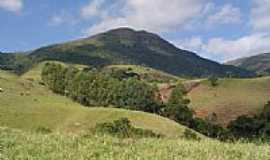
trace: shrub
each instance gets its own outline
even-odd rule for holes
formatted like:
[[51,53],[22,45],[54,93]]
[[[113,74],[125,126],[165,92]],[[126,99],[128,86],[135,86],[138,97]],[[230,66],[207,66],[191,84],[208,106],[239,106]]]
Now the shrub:
[[37,133],[46,134],[52,133],[52,130],[51,129],[47,127],[40,126],[38,127],[37,127],[36,131]]
[[121,118],[121,119],[113,121],[112,123],[105,123],[97,124],[95,128],[95,129],[97,133],[108,134],[122,138],[137,138],[150,137],[154,137],[158,138],[163,136],[155,133],[150,130],[147,130],[138,128],[134,128],[131,124],[130,120],[126,118]]
[[218,85],[218,78],[215,76],[211,76],[207,79],[209,80],[211,85],[214,87]]
[[228,127],[233,135],[237,138],[243,137],[246,138],[254,138],[258,136],[260,132],[260,131],[263,127],[264,126],[264,122],[258,119],[250,117],[245,116],[241,116],[236,119],[236,120],[231,122]]
[[228,131],[222,127],[216,124],[213,124],[208,121],[206,121],[202,119],[198,118],[194,118],[191,122],[189,126],[191,128],[200,133],[209,137],[222,139],[226,137],[227,137]]
[[264,107],[264,108],[261,114],[261,118],[267,120],[265,121],[269,121],[270,123],[270,100]]
[[185,129],[184,134],[184,138],[192,140],[201,140],[201,138],[194,132],[190,129]]

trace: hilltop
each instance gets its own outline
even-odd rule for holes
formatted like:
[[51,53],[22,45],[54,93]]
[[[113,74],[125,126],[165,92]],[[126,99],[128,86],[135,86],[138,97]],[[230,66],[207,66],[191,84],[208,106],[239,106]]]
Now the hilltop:
[[[194,53],[189,51],[180,49],[173,45],[156,34],[145,31],[138,31],[128,28],[118,28],[107,32],[98,34],[90,37],[69,42],[43,47],[33,51],[26,56],[32,63],[37,63],[48,60],[55,60],[65,62],[78,64],[99,66],[116,65],[122,64],[127,65],[137,65],[149,67],[174,75],[188,77],[206,77],[210,75],[215,75],[223,77],[227,76],[246,77],[251,77],[256,75],[249,71],[232,66],[224,65],[218,63],[201,57]],[[0,65],[6,63],[0,59]],[[8,58],[10,59],[14,60],[14,58]],[[16,59],[15,59],[17,61],[21,61]]]
[[230,61],[225,64],[232,65],[233,65],[250,71],[255,72],[260,75],[270,75],[270,53],[263,53],[265,54],[261,54],[249,57],[238,59],[231,61]]

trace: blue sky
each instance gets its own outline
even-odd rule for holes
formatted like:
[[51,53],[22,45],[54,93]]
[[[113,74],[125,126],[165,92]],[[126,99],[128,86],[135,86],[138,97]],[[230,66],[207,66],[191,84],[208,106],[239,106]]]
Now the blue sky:
[[181,48],[191,50],[204,57],[212,59],[221,62],[238,58],[266,52],[270,52],[270,0],[169,0],[75,0],[0,0],[0,51],[8,52],[15,51],[26,51],[50,44],[62,42],[88,36],[114,28],[121,27],[131,27],[138,30],[142,29],[159,34],[166,39]]

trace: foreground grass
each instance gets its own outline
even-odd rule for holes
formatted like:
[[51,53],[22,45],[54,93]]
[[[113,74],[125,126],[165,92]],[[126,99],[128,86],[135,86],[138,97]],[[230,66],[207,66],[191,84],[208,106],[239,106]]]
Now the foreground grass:
[[269,160],[270,150],[270,146],[266,144],[259,145],[251,144],[243,144],[239,143],[233,144],[229,144],[211,140],[193,141],[182,139],[136,139],[121,139],[105,136],[80,136],[56,134],[46,135],[32,133],[28,133],[6,129],[0,129],[0,159],[7,160],[83,160],[87,159],[96,160],[102,160],[106,159],[111,160]]

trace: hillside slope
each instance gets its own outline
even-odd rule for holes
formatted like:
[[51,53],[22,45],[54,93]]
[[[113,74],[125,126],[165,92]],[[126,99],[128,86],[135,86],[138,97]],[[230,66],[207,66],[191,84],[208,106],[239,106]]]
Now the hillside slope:
[[212,113],[216,113],[218,117],[218,122],[224,125],[228,124],[232,120],[236,119],[239,115],[252,115],[257,114],[261,112],[264,106],[270,99],[270,77],[263,77],[265,78],[245,79],[223,79],[219,80],[219,85],[213,88],[208,81],[202,81],[197,87],[193,88],[191,92],[189,92],[188,97],[191,101],[191,106],[196,112],[199,117],[206,117]]
[[140,112],[108,108],[86,108],[62,96],[57,95],[53,93],[44,86],[40,84],[40,76],[38,75],[40,72],[40,66],[37,67],[20,77],[5,71],[0,71],[0,87],[4,91],[0,93],[0,126],[15,128],[31,131],[35,130],[39,127],[46,127],[56,132],[61,132],[74,133],[86,131],[93,127],[98,123],[107,122],[124,117],[129,118],[136,127],[153,130],[154,132],[162,134],[169,137],[176,137],[180,136],[184,133],[185,127],[165,118],[151,114]]
[[265,75],[270,75],[270,53],[264,53],[266,54],[262,54],[250,57],[239,59],[225,63],[231,65],[232,65],[243,68],[244,69],[252,71],[258,73],[256,74]]
[[144,31],[137,31],[127,28],[119,28],[87,38],[61,44],[52,45],[35,50],[28,56],[35,62],[39,62],[47,60],[54,60],[72,63],[91,65],[102,65],[123,64],[142,65],[176,75],[198,77],[204,77],[213,74],[220,76],[226,76],[230,75],[244,77],[254,76],[254,73],[236,67],[223,65],[217,63],[200,57],[194,53],[184,50],[179,49],[159,36],[155,34]]

